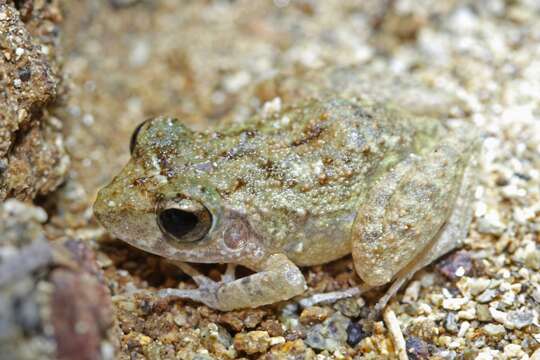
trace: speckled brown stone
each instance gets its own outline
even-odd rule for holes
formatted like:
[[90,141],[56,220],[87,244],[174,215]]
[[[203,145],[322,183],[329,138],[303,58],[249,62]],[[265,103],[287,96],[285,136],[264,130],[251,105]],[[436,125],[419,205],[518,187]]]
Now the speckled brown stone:
[[11,196],[21,199],[30,199],[39,194],[45,194],[55,189],[64,178],[69,161],[64,149],[61,122],[53,113],[53,103],[58,100],[61,89],[59,69],[55,55],[57,24],[61,19],[58,15],[57,2],[35,4],[30,1],[0,4],[0,110],[0,177],[0,199]]

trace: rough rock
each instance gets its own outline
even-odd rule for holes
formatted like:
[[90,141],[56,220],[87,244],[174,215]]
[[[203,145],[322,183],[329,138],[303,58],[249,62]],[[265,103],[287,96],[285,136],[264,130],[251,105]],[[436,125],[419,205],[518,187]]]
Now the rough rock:
[[57,24],[61,19],[56,2],[27,2],[0,2],[0,199],[11,196],[21,199],[30,199],[39,194],[45,194],[55,189],[63,180],[69,161],[64,149],[61,122],[54,114],[54,104],[59,101],[59,94],[62,90],[59,72],[54,49],[57,35]]

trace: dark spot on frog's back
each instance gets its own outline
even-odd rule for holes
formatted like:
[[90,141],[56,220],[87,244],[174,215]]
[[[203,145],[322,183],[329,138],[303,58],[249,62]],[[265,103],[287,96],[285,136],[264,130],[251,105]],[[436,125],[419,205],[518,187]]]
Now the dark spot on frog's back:
[[354,108],[353,115],[356,117],[365,118],[371,120],[373,119],[373,115],[370,113],[366,111],[361,107],[359,106],[355,106]]
[[137,187],[139,186],[143,186],[147,180],[147,177],[140,177],[133,180],[133,185]]
[[325,129],[324,125],[322,124],[316,123],[318,124],[311,125],[307,127],[304,131],[304,135],[302,138],[298,139],[292,141],[291,145],[294,146],[299,146],[310,142],[319,138],[324,131]]
[[251,129],[250,130],[246,130],[242,132],[242,136],[243,135],[248,138],[252,138],[256,136],[257,134],[257,130]]

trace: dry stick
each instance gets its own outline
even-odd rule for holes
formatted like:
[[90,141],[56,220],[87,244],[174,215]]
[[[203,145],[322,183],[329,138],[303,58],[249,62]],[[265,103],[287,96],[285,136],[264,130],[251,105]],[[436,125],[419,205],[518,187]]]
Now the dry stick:
[[395,314],[393,311],[387,308],[383,315],[384,320],[392,338],[396,352],[398,356],[399,360],[407,360],[409,359],[407,354],[405,341],[401,330]]

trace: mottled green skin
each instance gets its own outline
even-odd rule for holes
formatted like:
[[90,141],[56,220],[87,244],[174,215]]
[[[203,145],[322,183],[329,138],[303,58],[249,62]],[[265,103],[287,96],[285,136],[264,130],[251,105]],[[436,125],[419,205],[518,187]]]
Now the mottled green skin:
[[[224,129],[199,133],[191,131],[176,119],[157,118],[144,125],[138,137],[132,160],[110,185],[101,191],[95,209],[98,218],[113,234],[145,250],[178,260],[196,262],[236,262],[255,268],[261,258],[272,253],[282,253],[298,265],[322,264],[351,252],[351,228],[357,212],[375,181],[412,153],[420,155],[428,151],[443,138],[452,135],[439,121],[415,116],[378,104],[336,98],[307,101],[264,118],[257,116],[242,124]],[[193,244],[181,244],[170,240],[156,228],[154,213],[158,199],[193,195],[213,212],[215,224],[207,237]],[[251,251],[228,251],[211,246],[217,237],[216,230],[230,225],[230,218],[242,219],[241,243],[252,242],[257,244],[240,244]],[[222,214],[227,214],[227,220],[221,219]],[[207,195],[199,194],[201,187]]]

